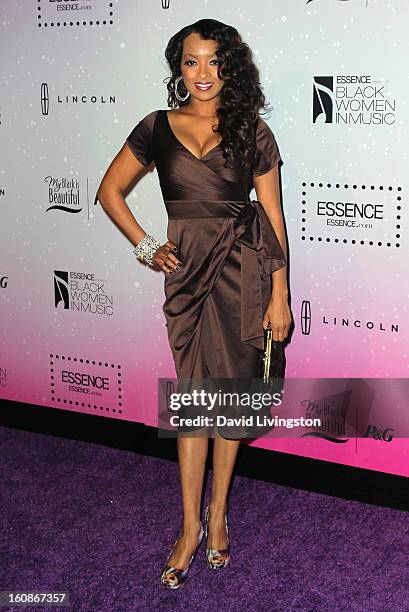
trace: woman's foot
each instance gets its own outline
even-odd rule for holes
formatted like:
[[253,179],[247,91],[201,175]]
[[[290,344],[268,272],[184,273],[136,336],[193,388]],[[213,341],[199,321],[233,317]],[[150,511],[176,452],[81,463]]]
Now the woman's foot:
[[203,535],[203,528],[200,522],[197,525],[183,526],[179,536],[175,543],[161,576],[162,583],[171,588],[178,588],[186,576],[189,569],[192,558],[200,545],[201,539]]
[[227,565],[230,559],[230,548],[228,535],[227,516],[226,518],[227,509],[227,505],[220,507],[209,504],[205,512],[205,522],[207,539],[206,546],[206,554],[209,567],[216,569],[224,567]]

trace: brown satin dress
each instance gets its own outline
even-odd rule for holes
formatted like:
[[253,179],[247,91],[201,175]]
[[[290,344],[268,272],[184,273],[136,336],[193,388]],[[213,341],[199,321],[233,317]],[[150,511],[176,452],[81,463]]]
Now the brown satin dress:
[[226,169],[220,145],[216,145],[200,159],[190,152],[176,137],[170,126],[166,110],[155,110],[143,118],[130,133],[126,142],[139,161],[145,165],[155,162],[168,218],[168,239],[178,246],[182,269],[171,276],[165,274],[165,299],[163,310],[166,320],[169,340],[178,379],[245,379],[259,377],[264,346],[263,316],[271,297],[273,272],[286,264],[285,256],[272,226],[260,201],[250,201],[249,195],[253,185],[253,177],[266,173],[281,159],[275,138],[267,123],[259,116],[256,131],[256,152],[252,170],[246,173],[234,162]]

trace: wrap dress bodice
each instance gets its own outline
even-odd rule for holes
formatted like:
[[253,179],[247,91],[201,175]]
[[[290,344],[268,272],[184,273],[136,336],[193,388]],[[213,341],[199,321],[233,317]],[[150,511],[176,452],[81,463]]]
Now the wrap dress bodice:
[[179,248],[177,256],[182,262],[182,269],[164,277],[165,300],[163,308],[177,376],[187,378],[198,376],[241,377],[258,375],[260,352],[264,347],[263,317],[271,296],[273,272],[286,264],[285,255],[261,202],[248,199],[253,186],[253,177],[266,173],[281,159],[275,138],[267,123],[259,116],[255,132],[256,148],[253,167],[246,173],[238,163],[230,162],[226,168],[221,145],[216,145],[200,159],[188,150],[178,139],[171,128],[166,110],[155,110],[144,117],[131,132],[126,142],[138,160],[145,166],[155,162],[168,219],[167,237]]

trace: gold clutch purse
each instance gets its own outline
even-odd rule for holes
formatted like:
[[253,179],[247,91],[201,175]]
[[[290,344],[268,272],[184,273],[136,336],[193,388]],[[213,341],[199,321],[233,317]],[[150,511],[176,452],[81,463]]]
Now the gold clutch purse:
[[[268,393],[272,396],[278,394],[282,396],[284,384],[285,359],[284,354],[283,342],[273,340],[273,332],[269,325],[264,331],[264,353],[260,351],[261,358],[260,361],[260,370],[258,380],[260,381],[259,388],[260,392],[264,393]],[[264,435],[273,429],[274,426],[261,425],[259,426],[255,425],[246,429],[246,434],[250,437],[256,437]],[[259,414],[271,419],[271,406],[264,405]]]
[[264,345],[264,353],[262,361],[262,370],[261,374],[263,383],[270,385],[274,383],[276,385],[281,383],[280,379],[284,378],[285,362],[284,350],[282,341],[277,341],[273,340],[270,324],[264,331],[265,344]]
[[272,344],[272,331],[270,326],[265,331],[265,347],[263,359],[263,369],[262,373],[263,383],[268,383],[270,379],[271,350]]

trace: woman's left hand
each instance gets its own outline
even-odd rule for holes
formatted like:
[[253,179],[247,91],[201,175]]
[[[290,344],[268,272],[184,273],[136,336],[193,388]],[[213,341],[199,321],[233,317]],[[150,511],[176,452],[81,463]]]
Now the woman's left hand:
[[273,341],[282,341],[287,337],[290,325],[291,325],[292,319],[291,311],[288,304],[288,299],[286,294],[277,294],[272,296],[271,300],[263,318],[263,328],[266,329],[270,323],[273,334]]

